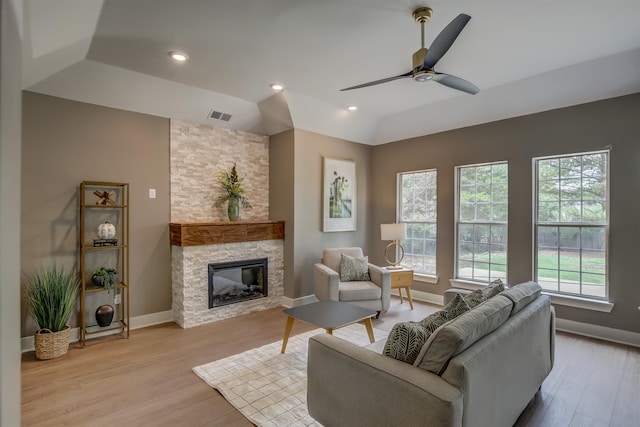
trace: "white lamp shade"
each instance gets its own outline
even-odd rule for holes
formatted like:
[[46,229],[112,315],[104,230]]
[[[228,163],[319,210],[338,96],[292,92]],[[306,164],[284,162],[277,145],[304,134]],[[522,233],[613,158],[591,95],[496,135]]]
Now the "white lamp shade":
[[381,224],[381,240],[402,240],[406,238],[406,223],[397,223],[399,224],[393,223],[395,224]]

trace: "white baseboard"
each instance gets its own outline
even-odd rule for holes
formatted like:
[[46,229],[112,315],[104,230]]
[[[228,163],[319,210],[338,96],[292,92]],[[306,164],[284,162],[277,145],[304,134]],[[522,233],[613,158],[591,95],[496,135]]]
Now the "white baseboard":
[[287,308],[289,308],[308,304],[319,301],[315,295],[308,295],[303,297],[294,299],[287,297],[282,296],[281,305]]
[[[412,300],[415,300],[437,305],[442,306],[444,305],[444,296],[442,295],[433,294],[428,292],[415,290],[411,290]],[[398,290],[393,289],[392,292],[393,295],[398,295]],[[406,292],[403,292],[403,298],[407,297],[406,296]]]
[[602,326],[584,323],[558,318],[556,320],[556,329],[562,331],[584,336],[600,339],[636,347],[640,347],[640,333],[631,332]]
[[[130,327],[132,330],[169,322],[173,322],[173,314],[172,310],[155,313],[130,318]],[[34,338],[33,336],[21,337],[21,347],[22,353],[35,350]],[[70,329],[70,341],[71,343],[79,341],[80,336],[78,327]],[[93,335],[92,338],[116,334],[120,333],[119,329]]]

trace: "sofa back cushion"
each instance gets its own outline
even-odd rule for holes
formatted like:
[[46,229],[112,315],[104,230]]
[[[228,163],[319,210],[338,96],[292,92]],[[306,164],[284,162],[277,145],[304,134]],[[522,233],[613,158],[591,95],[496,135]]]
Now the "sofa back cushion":
[[345,247],[343,248],[332,248],[324,249],[323,254],[322,263],[338,273],[340,272],[340,266],[343,253],[352,257],[363,257],[363,250],[359,247]]
[[450,358],[463,351],[481,338],[495,330],[507,320],[511,313],[513,302],[509,299],[498,295],[486,301],[445,324],[432,333],[416,358],[414,365],[439,375],[444,371]]
[[531,302],[540,296],[542,289],[540,285],[535,282],[530,281],[513,286],[500,294],[511,300],[513,304],[511,315],[515,314],[521,310]]

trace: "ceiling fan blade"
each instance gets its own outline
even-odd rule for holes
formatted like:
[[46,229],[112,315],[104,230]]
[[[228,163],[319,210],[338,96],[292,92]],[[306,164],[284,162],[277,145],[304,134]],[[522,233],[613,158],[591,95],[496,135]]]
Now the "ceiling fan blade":
[[435,65],[449,49],[471,18],[469,15],[463,14],[459,14],[456,18],[447,25],[434,40],[425,56],[423,68],[431,70]]
[[344,91],[362,88],[366,87],[380,84],[407,77],[411,77],[412,75],[412,71],[407,72],[407,73],[392,77],[387,78],[366,83],[346,88],[342,89],[340,89],[340,91]]
[[462,91],[471,94],[475,94],[480,90],[475,85],[461,78],[443,73],[436,73],[433,80],[439,83],[448,87]]

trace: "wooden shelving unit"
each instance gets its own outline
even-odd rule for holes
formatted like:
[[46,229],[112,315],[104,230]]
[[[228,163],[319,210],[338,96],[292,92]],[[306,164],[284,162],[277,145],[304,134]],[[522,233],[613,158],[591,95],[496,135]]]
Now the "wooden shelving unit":
[[[130,331],[129,272],[129,184],[116,182],[84,181],[80,185],[80,239],[79,260],[81,276],[80,309],[80,341],[84,347],[89,337],[109,334],[119,330],[123,337],[129,338]],[[118,282],[114,289],[108,292],[102,287],[93,285],[91,272],[100,267],[116,268],[118,275]],[[96,227],[107,221],[116,227],[117,244],[100,246]],[[100,305],[111,304],[114,308],[114,318],[109,326],[100,327],[95,320],[95,311]],[[97,192],[110,192],[112,203],[98,205],[99,197],[93,193]]]

